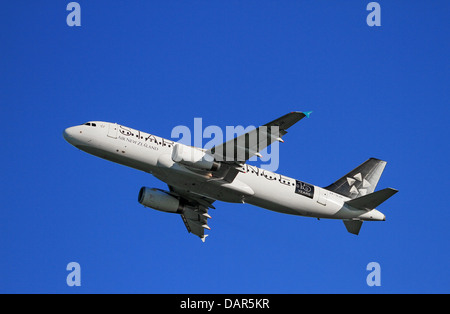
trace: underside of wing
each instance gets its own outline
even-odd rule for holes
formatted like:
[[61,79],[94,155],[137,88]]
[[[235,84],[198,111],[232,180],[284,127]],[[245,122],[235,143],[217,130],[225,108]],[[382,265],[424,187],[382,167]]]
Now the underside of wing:
[[174,186],[169,186],[170,192],[176,196],[178,196],[183,203],[183,211],[181,215],[183,221],[188,231],[198,236],[204,242],[208,235],[204,233],[206,229],[210,230],[210,227],[208,225],[208,221],[211,217],[208,213],[209,208],[215,208],[212,204],[215,200],[205,197],[193,194],[187,191],[173,187]]

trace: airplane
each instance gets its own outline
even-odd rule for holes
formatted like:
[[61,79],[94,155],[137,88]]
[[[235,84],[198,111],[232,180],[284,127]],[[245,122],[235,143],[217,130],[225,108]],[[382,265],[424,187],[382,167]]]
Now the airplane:
[[211,229],[208,225],[209,209],[215,209],[213,202],[218,201],[234,203],[246,203],[280,213],[310,217],[342,220],[348,232],[358,235],[364,221],[385,221],[385,215],[375,208],[399,191],[395,189],[387,188],[374,192],[387,161],[374,158],[370,158],[338,180],[326,187],[321,187],[247,164],[248,159],[254,156],[261,156],[260,152],[276,141],[285,142],[282,138],[290,127],[302,119],[310,116],[311,112],[294,111],[210,149],[205,149],[182,144],[155,135],[130,128],[116,123],[93,121],[64,129],[63,138],[77,148],[92,155],[151,174],[168,185],[168,191],[155,188],[142,187],[138,194],[138,202],[144,206],[161,211],[180,215],[189,233],[196,235],[205,243],[205,229]]

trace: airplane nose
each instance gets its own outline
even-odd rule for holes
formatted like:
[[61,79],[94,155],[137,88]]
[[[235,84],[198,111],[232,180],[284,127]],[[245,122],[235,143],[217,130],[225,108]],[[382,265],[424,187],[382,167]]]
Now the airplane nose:
[[73,127],[68,127],[70,128],[66,128],[63,132],[63,135],[64,139],[70,143],[70,140],[73,139],[74,136]]
[[66,141],[71,144],[75,146],[76,146],[77,143],[78,145],[80,134],[81,133],[76,126],[75,127],[71,127],[67,128],[63,131],[63,136]]

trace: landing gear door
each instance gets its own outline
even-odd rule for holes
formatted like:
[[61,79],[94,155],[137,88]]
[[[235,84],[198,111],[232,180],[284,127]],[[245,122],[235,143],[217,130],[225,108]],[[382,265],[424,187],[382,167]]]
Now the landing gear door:
[[319,189],[318,197],[317,202],[322,205],[326,206],[327,202],[328,195],[329,191],[325,189]]
[[107,136],[113,138],[117,138],[117,135],[118,127],[117,123],[113,123],[115,124],[109,124],[109,128]]

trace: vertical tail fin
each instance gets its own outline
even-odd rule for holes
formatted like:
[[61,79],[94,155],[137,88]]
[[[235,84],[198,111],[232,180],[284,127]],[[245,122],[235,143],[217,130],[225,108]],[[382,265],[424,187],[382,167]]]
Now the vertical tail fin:
[[387,162],[374,158],[369,159],[343,177],[325,188],[326,189],[348,197],[352,199],[363,196],[367,194],[373,193]]

